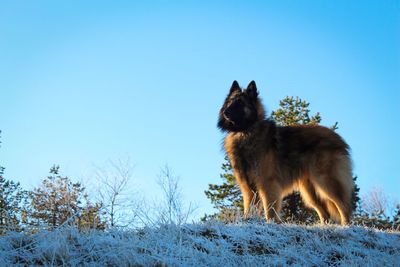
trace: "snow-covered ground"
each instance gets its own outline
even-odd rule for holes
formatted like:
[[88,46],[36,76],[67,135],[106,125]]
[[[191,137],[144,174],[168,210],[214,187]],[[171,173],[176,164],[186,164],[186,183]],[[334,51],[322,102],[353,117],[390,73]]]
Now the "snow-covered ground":
[[81,233],[72,227],[63,227],[51,232],[44,231],[31,235],[12,232],[0,238],[0,266],[21,265],[61,265],[74,266],[78,265],[107,266],[265,266],[284,266],[288,265],[317,266],[400,266],[400,232],[387,232],[359,227],[321,226],[304,226],[284,224],[248,223],[226,225],[218,223],[205,223],[180,226],[166,226],[152,227],[133,230],[117,230],[105,232],[93,231]]

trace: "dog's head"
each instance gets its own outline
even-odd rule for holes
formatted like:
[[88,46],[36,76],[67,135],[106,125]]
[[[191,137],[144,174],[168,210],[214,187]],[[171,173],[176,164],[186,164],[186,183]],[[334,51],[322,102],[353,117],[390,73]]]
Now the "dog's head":
[[264,119],[264,111],[258,97],[258,93],[256,85],[254,81],[251,81],[248,86],[246,90],[242,90],[236,80],[232,85],[229,93],[220,111],[219,116],[218,126],[222,131],[235,132],[243,132],[249,129],[256,122],[260,120]]

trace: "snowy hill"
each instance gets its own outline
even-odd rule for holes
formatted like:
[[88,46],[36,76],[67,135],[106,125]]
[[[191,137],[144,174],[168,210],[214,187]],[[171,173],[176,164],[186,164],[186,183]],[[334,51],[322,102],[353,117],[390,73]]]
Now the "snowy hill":
[[63,265],[74,266],[78,265],[107,266],[263,266],[285,266],[289,265],[316,266],[400,266],[400,232],[386,232],[360,227],[318,226],[303,226],[283,224],[244,224],[226,225],[215,223],[185,225],[180,227],[172,226],[164,226],[127,231],[90,231],[82,234],[74,228],[63,227],[51,232],[43,231],[33,235],[12,232],[5,236],[0,236],[0,266],[21,265]]

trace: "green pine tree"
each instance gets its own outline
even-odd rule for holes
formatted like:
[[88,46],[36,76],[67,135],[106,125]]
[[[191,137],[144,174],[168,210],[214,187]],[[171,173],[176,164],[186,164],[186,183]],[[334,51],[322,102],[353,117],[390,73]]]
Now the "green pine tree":
[[393,228],[397,230],[400,230],[400,204],[397,204],[394,217],[393,218]]
[[357,176],[354,176],[353,179],[354,185],[355,185],[352,197],[352,206],[354,213],[355,215],[359,209],[360,211],[361,205],[361,199],[359,195],[360,189],[357,184]]
[[225,162],[223,163],[221,168],[223,172],[220,177],[223,181],[221,185],[213,184],[209,184],[209,188],[205,191],[206,197],[210,199],[212,204],[214,208],[218,210],[217,214],[210,215],[206,215],[202,220],[206,220],[209,218],[216,218],[220,220],[227,221],[232,214],[236,214],[239,212],[243,212],[243,204],[242,195],[233,175],[231,165],[227,157],[225,157]]
[[282,126],[305,125],[318,125],[321,121],[321,117],[318,111],[314,116],[310,116],[309,103],[297,97],[296,98],[292,97],[286,97],[280,101],[279,108],[271,113],[271,116],[275,121],[278,125]]
[[11,180],[6,179],[3,177],[5,168],[0,165],[0,234],[4,234],[7,230],[14,230],[18,231],[21,230],[25,221],[24,212],[24,205],[27,197],[27,193],[22,188],[19,183]]
[[0,234],[2,234],[8,230],[14,230],[18,231],[22,229],[22,225],[25,217],[23,216],[24,210],[24,205],[27,195],[26,191],[23,190],[19,183],[11,180],[8,180],[3,177],[4,172],[4,168],[2,166],[0,169]]
[[46,227],[52,229],[65,224],[78,226],[78,228],[93,228],[104,229],[105,225],[100,218],[101,203],[97,203],[93,204],[88,201],[88,197],[82,184],[78,183],[74,183],[67,177],[62,177],[60,174],[59,166],[53,166],[50,170],[50,175],[43,180],[41,186],[28,193],[31,200],[31,224],[37,227]]

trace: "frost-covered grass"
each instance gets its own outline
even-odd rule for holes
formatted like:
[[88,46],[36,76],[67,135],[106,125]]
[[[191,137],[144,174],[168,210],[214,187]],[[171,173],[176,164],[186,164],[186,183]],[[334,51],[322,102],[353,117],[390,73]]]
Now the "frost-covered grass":
[[321,226],[304,226],[284,224],[248,223],[226,225],[218,223],[180,225],[180,227],[168,225],[130,230],[96,231],[80,232],[72,227],[63,227],[51,232],[43,231],[36,234],[27,234],[12,232],[0,237],[0,266],[21,265],[61,265],[74,266],[78,265],[105,266],[263,266],[284,266],[289,265],[324,266],[400,266],[400,232],[387,232],[359,227]]

